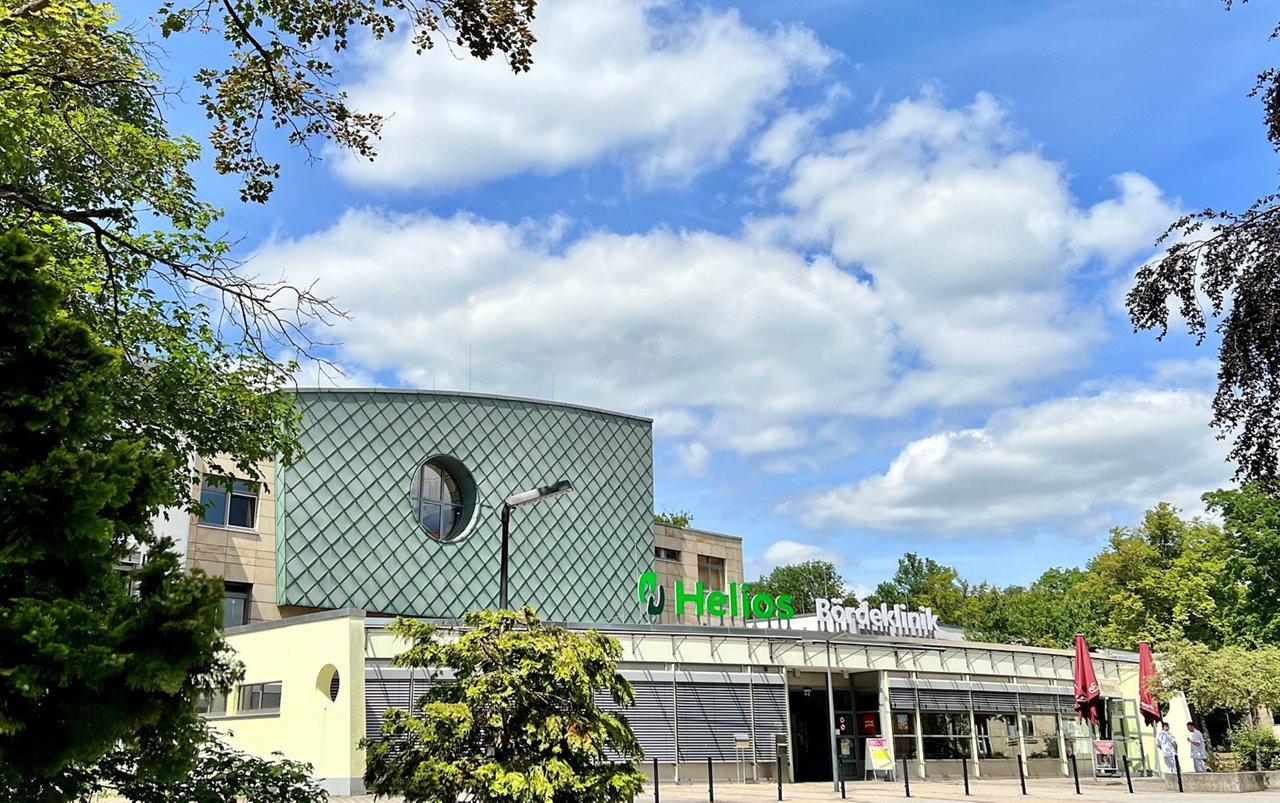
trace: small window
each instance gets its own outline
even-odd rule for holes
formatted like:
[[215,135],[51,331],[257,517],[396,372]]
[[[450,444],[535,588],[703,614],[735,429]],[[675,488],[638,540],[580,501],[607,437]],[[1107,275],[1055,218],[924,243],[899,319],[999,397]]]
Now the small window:
[[725,562],[723,558],[698,555],[698,581],[702,583],[707,590],[725,590]]
[[660,560],[663,560],[679,562],[681,559],[681,551],[664,547],[655,547],[655,557]]
[[235,627],[248,624],[251,592],[252,586],[248,584],[224,582],[223,615],[223,628]]
[[256,529],[259,496],[258,483],[210,475],[203,478],[200,500],[203,510],[198,522],[202,524],[223,527],[250,529]]
[[197,699],[196,706],[197,713],[207,716],[218,716],[227,714],[227,698],[225,694],[220,692],[214,692],[210,694],[203,694]]
[[280,708],[282,686],[281,682],[270,682],[244,685],[239,687],[238,705],[238,713],[265,712],[278,712]]

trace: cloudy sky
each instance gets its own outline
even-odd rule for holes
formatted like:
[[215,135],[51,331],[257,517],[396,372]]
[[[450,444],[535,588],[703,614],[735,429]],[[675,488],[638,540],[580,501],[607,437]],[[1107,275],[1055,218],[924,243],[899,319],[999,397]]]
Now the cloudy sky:
[[[1249,90],[1251,77],[1280,58],[1266,7],[1246,6],[1226,14],[1214,0],[987,2],[840,0],[692,4],[683,0],[540,0],[534,70],[517,78],[501,63],[476,63],[439,50],[418,58],[403,41],[364,49],[345,67],[344,84],[357,107],[391,114],[375,164],[332,153],[317,165],[286,154],[285,181],[267,207],[239,206],[233,181],[205,179],[257,273],[318,285],[352,315],[326,333],[349,384],[469,390],[562,400],[653,417],[657,509],[690,510],[697,526],[744,536],[750,572],[797,559],[829,556],[855,585],[874,586],[909,549],[955,565],[972,580],[1027,582],[1049,566],[1077,563],[1098,549],[1108,530],[1164,499],[1196,511],[1199,493],[1228,483],[1231,472],[1209,426],[1214,346],[1131,333],[1122,297],[1164,226],[1186,209],[1240,206],[1274,187],[1275,162]],[[197,133],[204,121],[179,109],[176,119]]]

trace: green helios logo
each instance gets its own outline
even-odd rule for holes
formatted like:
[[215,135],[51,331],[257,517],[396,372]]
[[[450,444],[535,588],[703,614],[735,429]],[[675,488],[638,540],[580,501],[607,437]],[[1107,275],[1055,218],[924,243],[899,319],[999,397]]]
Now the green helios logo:
[[[690,605],[696,615],[725,616],[762,619],[772,618],[789,619],[794,617],[794,599],[788,595],[771,596],[764,594],[751,594],[749,585],[731,583],[728,591],[706,590],[703,583],[697,582],[690,591],[683,581],[676,581],[674,600],[677,614],[686,614]],[[657,616],[664,610],[666,598],[665,590],[658,582],[655,571],[647,571],[640,576],[637,588],[638,597],[649,615]]]
[[665,590],[659,585],[655,572],[649,571],[641,575],[638,584],[638,594],[640,602],[646,605],[647,613],[652,616],[660,615],[665,606]]

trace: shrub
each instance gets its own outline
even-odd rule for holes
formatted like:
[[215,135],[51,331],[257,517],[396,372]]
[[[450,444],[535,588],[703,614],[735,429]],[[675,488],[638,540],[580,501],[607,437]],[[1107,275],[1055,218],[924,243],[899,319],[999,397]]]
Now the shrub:
[[1241,769],[1248,771],[1259,770],[1267,771],[1280,769],[1280,741],[1270,726],[1258,726],[1240,725],[1232,730],[1231,737],[1234,753],[1238,757]]

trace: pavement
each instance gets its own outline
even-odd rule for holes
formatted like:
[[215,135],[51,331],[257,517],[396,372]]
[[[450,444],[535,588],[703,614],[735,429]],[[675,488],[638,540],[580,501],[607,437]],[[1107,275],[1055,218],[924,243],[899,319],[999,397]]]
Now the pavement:
[[[1134,779],[1134,793],[1130,795],[1123,781],[1081,781],[1081,794],[1077,796],[1071,779],[1028,779],[1028,795],[1023,796],[1017,779],[972,780],[970,796],[966,796],[961,782],[912,782],[910,800],[914,803],[1020,803],[1058,801],[1074,801],[1078,803],[1119,803],[1123,801],[1185,801],[1189,803],[1239,803],[1256,800],[1280,800],[1280,790],[1249,793],[1180,793],[1167,791],[1160,779]],[[778,800],[777,787],[766,784],[717,784],[715,788],[715,803],[761,803]],[[882,781],[846,783],[846,799],[860,803],[880,803],[906,799],[901,784]],[[842,796],[827,783],[784,784],[782,800],[787,801],[839,801]],[[661,784],[658,802],[708,803],[708,789],[703,782],[692,784]],[[374,796],[330,797],[331,803],[374,803]],[[644,793],[636,798],[636,803],[650,803],[655,800],[651,785],[646,785]],[[376,803],[401,803],[399,798],[381,798]]]

